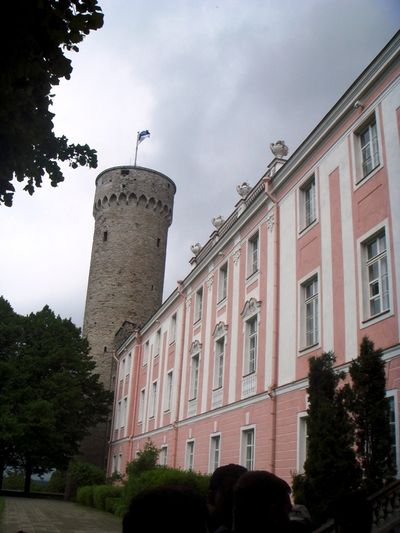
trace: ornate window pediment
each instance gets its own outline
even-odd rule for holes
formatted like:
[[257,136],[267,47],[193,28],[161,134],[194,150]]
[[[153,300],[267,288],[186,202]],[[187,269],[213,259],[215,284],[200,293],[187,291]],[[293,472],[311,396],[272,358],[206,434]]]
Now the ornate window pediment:
[[189,352],[191,356],[192,355],[198,353],[201,351],[202,345],[198,340],[195,340],[191,345]]
[[227,326],[224,322],[220,321],[215,327],[214,332],[213,330],[212,336],[217,337],[219,337],[225,335],[228,329],[228,324]]
[[241,313],[241,318],[246,318],[258,313],[259,309],[261,305],[261,301],[257,301],[254,297],[252,298],[251,298],[247,301],[246,302]]

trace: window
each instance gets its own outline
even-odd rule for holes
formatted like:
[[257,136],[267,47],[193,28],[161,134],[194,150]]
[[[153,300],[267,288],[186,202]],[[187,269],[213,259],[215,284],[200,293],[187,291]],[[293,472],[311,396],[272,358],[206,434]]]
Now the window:
[[115,424],[114,428],[119,430],[121,418],[122,401],[118,401],[117,407],[115,420]]
[[142,422],[143,418],[145,401],[145,388],[142,388],[140,392],[139,405],[138,418],[138,422]]
[[297,473],[302,474],[304,471],[304,464],[307,457],[308,442],[307,419],[307,413],[298,413],[298,428],[297,426],[298,433],[298,441],[297,464]]
[[364,273],[363,271],[364,287],[364,311],[365,319],[371,318],[381,313],[389,310],[390,305],[387,249],[385,229],[372,238],[362,244],[363,249]]
[[169,342],[171,343],[175,341],[176,337],[176,331],[177,317],[176,312],[171,318],[170,323]]
[[241,464],[249,470],[253,470],[254,468],[255,443],[254,427],[253,429],[243,430],[242,433]]
[[201,288],[196,292],[195,305],[195,312],[194,321],[196,322],[201,319],[202,315],[203,295],[203,288]]
[[195,444],[193,440],[189,441],[187,441],[186,448],[185,464],[185,468],[188,470],[193,470],[194,462],[194,444]]
[[220,435],[213,435],[215,436],[211,436],[210,443],[210,447],[209,468],[209,472],[212,473],[220,466]]
[[227,291],[228,269],[228,265],[226,262],[219,270],[218,296],[218,302],[219,302],[225,299],[227,295]]
[[164,409],[165,411],[169,411],[171,407],[172,395],[173,376],[173,372],[172,370],[168,372],[167,377],[166,383],[165,402]]
[[199,365],[199,353],[195,354],[191,357],[191,369],[190,392],[190,400],[195,399],[197,398],[198,390]]
[[302,348],[307,348],[319,343],[319,318],[318,277],[315,276],[308,280],[301,285],[302,311],[302,327],[301,331],[302,335]]
[[150,406],[149,417],[154,419],[156,410],[157,390],[157,381],[156,381],[152,383],[151,395],[150,402]]
[[213,388],[216,389],[223,387],[223,377],[224,361],[224,357],[225,337],[222,337],[215,342],[215,351],[214,374],[214,383]]
[[121,423],[121,427],[125,427],[126,426],[127,414],[127,397],[125,397],[123,402],[122,409]]
[[244,376],[255,372],[256,368],[257,346],[257,315],[246,321],[245,326],[245,348],[244,371]]
[[257,231],[249,240],[248,243],[248,277],[258,271],[258,260],[259,236]]
[[301,218],[300,229],[302,230],[306,228],[313,223],[316,219],[316,189],[315,176],[312,176],[305,184],[301,186],[300,191],[300,214]]
[[120,380],[122,380],[125,376],[125,365],[126,361],[125,358],[122,360],[122,364],[120,370]]
[[148,361],[149,351],[149,341],[146,341],[145,345],[144,343],[143,354],[143,366],[147,365]]
[[362,170],[361,174],[363,178],[372,172],[380,164],[379,157],[379,146],[376,119],[375,121],[375,115],[368,125],[361,129],[358,134],[361,158],[361,166]]
[[126,375],[128,376],[130,374],[132,359],[131,353],[128,354],[128,355],[126,367]]
[[167,466],[167,456],[168,448],[166,445],[162,445],[164,446],[161,446],[159,458],[159,464],[162,466]]
[[161,341],[161,329],[159,329],[156,333],[155,339],[155,343],[154,354],[155,356],[159,355],[160,351]]

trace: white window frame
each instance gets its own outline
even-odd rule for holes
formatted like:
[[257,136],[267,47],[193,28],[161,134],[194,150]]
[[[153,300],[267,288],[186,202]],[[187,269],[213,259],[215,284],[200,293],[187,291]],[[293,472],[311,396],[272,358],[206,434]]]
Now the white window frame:
[[[320,279],[319,270],[309,275],[304,279],[300,281],[299,287],[300,297],[299,299],[300,303],[300,352],[313,349],[319,345],[321,341],[320,312],[321,305],[320,304]],[[309,328],[310,312],[311,310],[313,327],[311,331]],[[308,288],[311,287],[317,292],[308,293]]]
[[203,312],[203,287],[201,287],[196,291],[195,298],[194,321],[195,323],[201,320]]
[[185,470],[188,470],[193,471],[194,466],[195,454],[195,440],[191,439],[186,441],[185,456]]
[[[240,464],[246,468],[250,471],[255,469],[255,464],[256,442],[256,430],[255,426],[248,426],[241,428],[240,439]],[[249,434],[253,434],[253,438],[251,446],[251,463],[249,463],[247,454],[249,443],[247,437]]]
[[144,344],[143,347],[143,359],[142,366],[146,366],[148,363],[150,348],[150,343],[148,339]]
[[199,390],[200,358],[200,352],[196,352],[191,355],[190,366],[190,382],[189,401],[197,399]]
[[[359,248],[361,265],[361,294],[362,324],[365,326],[392,315],[392,297],[391,272],[390,244],[388,237],[388,228],[386,223],[375,228],[366,235],[359,239],[360,244]],[[375,278],[375,288],[377,283],[379,292],[374,299],[378,298],[381,303],[381,310],[375,314],[371,314],[370,304],[372,299],[371,297],[371,280],[368,268],[374,264],[378,264],[378,278]],[[371,258],[368,258],[368,246],[377,240],[379,245],[379,238],[384,235],[387,249],[378,251],[380,252]],[[382,308],[384,304],[384,296],[386,293],[388,302],[386,308]],[[386,272],[382,272],[384,263],[386,263]],[[387,286],[385,291],[385,282]]]
[[[374,170],[380,165],[380,156],[378,132],[376,117],[374,114],[370,119],[357,133],[359,140],[360,156],[362,179],[366,178]],[[368,140],[362,137],[368,134]],[[370,162],[369,166],[367,166],[367,162]]]
[[[256,373],[257,369],[259,336],[259,319],[258,313],[246,318],[244,326],[245,330],[244,356],[243,363],[243,376],[245,376]],[[252,330],[253,323],[255,326],[255,331]],[[253,357],[250,356],[253,354]]]
[[[375,174],[383,165],[383,160],[381,148],[382,146],[377,110],[375,110],[365,119],[362,122],[354,131],[353,139],[354,149],[354,160],[355,182],[356,186],[367,180]],[[363,156],[368,152],[371,160],[371,167],[368,169],[365,168],[365,162],[366,158]],[[369,133],[369,141],[363,145],[362,135],[368,131]]]
[[122,412],[121,416],[120,425],[121,428],[126,428],[127,418],[128,401],[128,397],[127,396],[123,398],[122,408]]
[[219,467],[221,462],[221,433],[215,433],[210,435],[209,456],[209,467],[208,469],[209,473],[214,473],[215,469]]
[[158,384],[157,380],[156,380],[152,383],[150,400],[149,413],[149,418],[153,419],[156,415],[157,402]]
[[222,302],[223,301],[227,298],[228,280],[228,262],[226,262],[221,266],[219,270],[218,283],[218,303]]
[[251,236],[248,240],[247,245],[247,278],[249,278],[255,274],[259,271],[259,255],[260,237],[258,229]]
[[120,426],[121,416],[122,404],[122,400],[119,400],[117,403],[116,408],[116,412],[114,428],[115,430],[119,430]]
[[132,355],[133,354],[129,353],[127,359],[126,372],[126,376],[129,376],[130,374],[132,362]]
[[161,328],[160,328],[156,331],[155,335],[154,348],[154,357],[156,357],[160,354],[161,348]]
[[174,342],[175,342],[176,338],[177,318],[177,313],[174,313],[171,317],[170,321],[169,336],[169,342],[170,344]]
[[119,375],[120,381],[124,379],[125,377],[125,371],[126,360],[125,356],[122,360],[121,364],[120,369]]
[[304,464],[307,457],[307,442],[308,436],[307,425],[308,415],[306,411],[304,411],[297,414],[297,446],[296,469],[296,473],[300,474],[304,473]]
[[395,448],[396,458],[395,456],[397,469],[396,474],[396,478],[400,480],[400,431],[399,424],[398,401],[398,395],[397,397],[398,391],[395,389],[386,391],[386,397],[393,400],[394,424]]
[[164,400],[164,412],[166,412],[170,411],[172,403],[173,381],[173,369],[172,369],[167,372],[166,377],[165,397]]
[[140,390],[139,401],[138,417],[138,421],[140,424],[143,420],[145,404],[146,390],[146,388],[143,388]]
[[302,233],[316,224],[317,220],[317,184],[316,173],[314,173],[304,180],[300,185],[298,194],[299,200],[299,232]]
[[[219,389],[223,387],[224,377],[225,352],[226,336],[222,336],[215,340],[214,368],[213,390]],[[221,350],[218,348],[222,348]]]
[[162,445],[160,449],[159,460],[159,465],[162,466],[167,466],[168,462],[168,445]]

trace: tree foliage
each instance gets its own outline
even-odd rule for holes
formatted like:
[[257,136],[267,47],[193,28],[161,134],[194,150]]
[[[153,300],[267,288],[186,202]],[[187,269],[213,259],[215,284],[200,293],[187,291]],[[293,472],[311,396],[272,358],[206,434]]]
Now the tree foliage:
[[48,176],[53,187],[64,179],[58,162],[67,161],[74,169],[80,165],[88,165],[94,169],[97,165],[97,153],[87,145],[69,144],[66,136],[56,136],[53,130],[53,114],[50,110],[53,100],[52,87],[57,86],[62,78],[69,79],[72,71],[71,60],[64,56],[65,52],[78,51],[77,45],[90,31],[100,29],[103,24],[103,16],[96,0],[14,0],[2,6],[1,56],[0,65],[2,74],[0,83],[0,202],[11,207],[15,188],[11,181],[15,179],[26,182],[24,189],[32,195],[36,187],[40,187],[44,174]]
[[321,523],[328,518],[330,508],[336,499],[347,492],[358,488],[361,475],[353,447],[354,430],[344,403],[343,391],[338,386],[344,376],[334,370],[335,357],[333,352],[324,353],[319,357],[311,357],[309,363],[309,386],[307,391],[309,396],[308,421],[307,420],[308,440],[307,457],[304,467],[304,477],[296,481],[297,488],[301,490],[303,502],[307,505],[315,521]]
[[146,471],[156,468],[159,455],[160,451],[152,441],[148,439],[145,444],[142,450],[137,453],[137,457],[127,465],[126,471],[129,476],[137,476]]
[[363,471],[363,488],[370,494],[382,488],[385,482],[393,478],[394,474],[391,445],[391,437],[389,417],[389,405],[385,390],[386,381],[384,363],[382,359],[382,350],[374,348],[374,343],[365,336],[361,343],[359,357],[351,362],[349,371],[352,381],[352,385],[349,389],[349,400],[348,405],[354,419],[355,427],[355,440],[357,455]]
[[[10,305],[0,297],[0,313],[8,316],[9,339],[6,334],[7,328],[3,328],[3,335],[8,348],[0,353],[0,435],[1,463],[25,469],[27,483],[24,491],[28,492],[31,473],[41,473],[53,468],[66,469],[69,461],[79,450],[79,445],[89,428],[106,419],[112,400],[112,394],[105,390],[94,371],[96,363],[89,357],[88,342],[81,337],[79,329],[71,321],[56,316],[47,306],[41,311],[22,317],[10,312]],[[14,336],[14,322],[20,333],[17,340]]]

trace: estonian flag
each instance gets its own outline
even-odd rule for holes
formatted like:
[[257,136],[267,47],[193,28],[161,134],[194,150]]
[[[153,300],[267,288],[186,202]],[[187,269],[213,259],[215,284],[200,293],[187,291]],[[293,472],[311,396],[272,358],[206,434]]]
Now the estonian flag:
[[139,144],[145,139],[149,137],[150,137],[150,132],[147,130],[145,130],[138,133],[138,144]]

